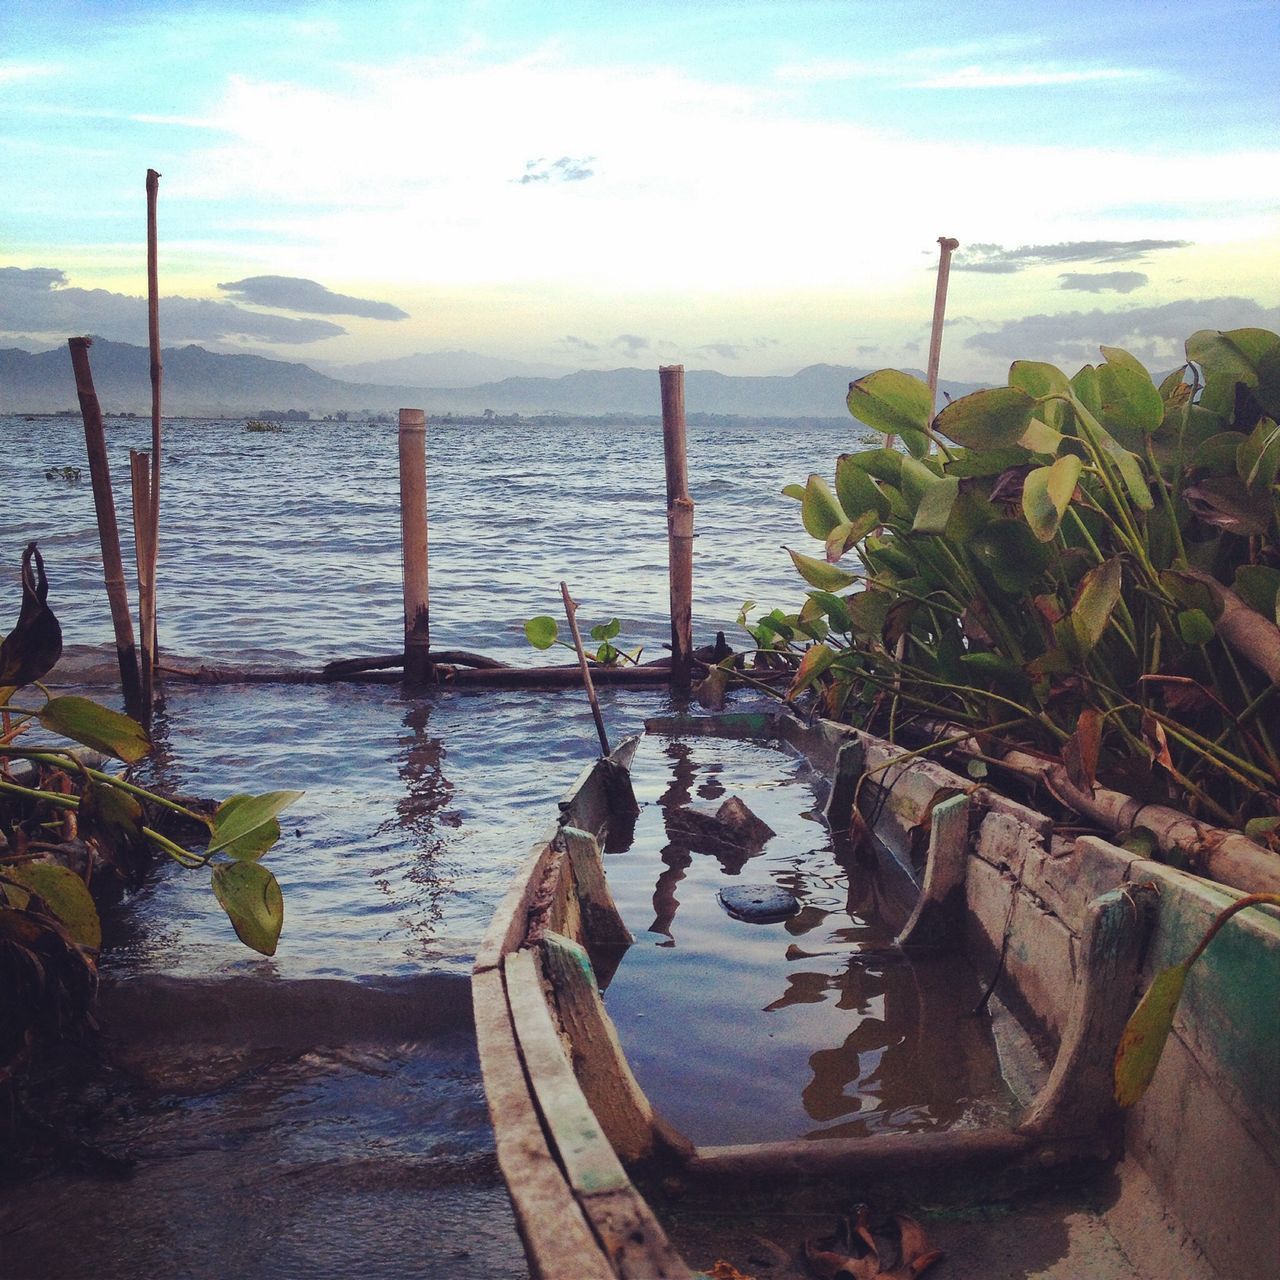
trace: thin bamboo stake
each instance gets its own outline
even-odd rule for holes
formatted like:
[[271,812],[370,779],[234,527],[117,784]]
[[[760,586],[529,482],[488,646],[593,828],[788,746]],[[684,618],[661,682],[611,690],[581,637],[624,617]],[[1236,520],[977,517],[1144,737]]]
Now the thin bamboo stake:
[[[936,412],[937,386],[943,328],[950,268],[951,255],[960,246],[957,239],[939,236],[940,255],[938,278],[936,288],[926,379],[930,395],[930,419]],[[891,448],[896,438],[892,432],[884,435],[884,448]]]
[[130,450],[130,457],[135,555],[139,600],[142,699],[148,719],[153,708],[155,656],[152,646],[154,633],[148,629],[148,619],[154,619],[155,603],[155,587],[152,575],[154,563],[152,512],[150,485],[152,474],[147,453]]
[[100,404],[94,387],[88,353],[91,340],[85,337],[72,337],[68,341],[85,430],[86,444],[104,568],[104,580],[112,617],[126,709],[131,716],[142,718],[142,695],[135,643],[121,556],[119,535],[104,436]]
[[599,738],[603,756],[607,757],[611,752],[591,673],[576,621],[577,604],[571,597],[566,583],[562,581],[560,586],[567,619],[577,653],[582,679],[585,686]]
[[671,681],[673,689],[684,693],[690,689],[692,676],[692,602],[694,505],[688,494],[685,405],[684,400],[684,367],[678,365],[659,368],[663,422],[668,531],[670,608],[672,643]]
[[952,254],[959,246],[958,240],[948,237],[939,237],[940,256],[927,369],[927,381],[930,391],[931,417],[936,411],[937,386],[940,360],[940,355],[951,259]]
[[425,417],[423,410],[402,408],[399,412],[399,455],[403,558],[405,661],[405,683],[420,686],[430,680],[432,664],[430,650],[427,490],[426,466]]
[[[163,373],[159,328],[158,252],[157,211],[159,172],[149,168],[146,175],[148,284],[148,327],[152,397],[151,469],[146,517],[148,528],[148,552],[147,579],[150,585],[149,595],[139,600],[142,649],[143,690],[149,712],[152,703],[154,664],[157,647],[157,612],[156,589],[159,527],[162,436],[161,415],[161,393]],[[135,519],[142,514],[135,509]]]

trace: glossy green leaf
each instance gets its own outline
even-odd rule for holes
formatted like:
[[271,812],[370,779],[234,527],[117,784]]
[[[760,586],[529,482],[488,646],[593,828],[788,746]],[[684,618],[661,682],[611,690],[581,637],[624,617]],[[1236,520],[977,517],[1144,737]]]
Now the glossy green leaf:
[[906,551],[898,539],[881,538],[868,539],[864,549],[868,562],[877,573],[889,572],[899,577],[912,576],[917,572],[917,564],[910,552]]
[[558,627],[555,619],[549,616],[544,615],[528,620],[524,625],[524,632],[529,643],[534,647],[541,650],[549,649],[556,641],[558,634]]
[[1027,430],[1020,438],[1018,442],[1019,447],[1031,453],[1056,456],[1061,448],[1066,437],[1062,434],[1038,418],[1032,418]]
[[1070,382],[1063,372],[1051,364],[1036,361],[1018,360],[1011,365],[1008,380],[1009,386],[1017,388],[1037,399],[1052,395],[1066,396],[1070,390]]
[[102,938],[99,916],[92,897],[83,880],[67,867],[50,863],[31,862],[4,867],[2,873],[45,901],[50,911],[62,922],[71,937],[78,945],[94,950],[100,949]]
[[236,861],[215,866],[212,875],[212,885],[215,895],[232,923],[237,935],[243,943],[261,954],[270,956],[275,954],[283,924],[284,908],[282,893],[274,876],[263,864],[253,861]]
[[843,467],[852,466],[865,472],[876,479],[899,487],[903,457],[899,450],[880,448],[841,455],[837,462],[837,488],[839,488],[839,475]]
[[876,430],[891,435],[904,435],[909,432],[922,433],[927,429],[932,411],[931,396],[927,384],[912,376],[895,369],[883,369],[850,383],[847,399],[848,410],[855,418]]
[[1023,512],[1036,538],[1043,542],[1052,542],[1075,491],[1083,467],[1078,457],[1066,455],[1057,459],[1051,466],[1037,468],[1026,475],[1022,497]]
[[817,474],[809,474],[802,506],[802,520],[805,530],[812,537],[824,541],[834,528],[849,520],[843,508],[824,478]]
[[1010,468],[1024,464],[1028,461],[1026,449],[1019,444],[1008,448],[993,450],[957,450],[952,459],[945,464],[945,474],[961,479],[999,475]]
[[1214,475],[1235,474],[1240,447],[1247,438],[1241,432],[1223,431],[1209,435],[1196,446],[1191,458],[1192,466],[1197,470],[1207,471]]
[[900,434],[901,441],[910,456],[917,459],[921,459],[929,455],[930,441],[925,432],[912,429],[904,429]]
[[1244,832],[1249,838],[1257,840],[1265,840],[1280,833],[1280,817],[1266,817],[1252,819],[1245,824]]
[[1237,383],[1258,391],[1259,387],[1258,363],[1277,358],[1271,354],[1280,344],[1280,337],[1262,329],[1239,329],[1225,332],[1198,331],[1186,341],[1187,358],[1200,365],[1205,383],[1200,402],[1202,406],[1231,420],[1235,409]]
[[150,752],[151,744],[143,727],[131,718],[84,697],[68,695],[50,699],[39,713],[39,719],[44,728],[128,763],[135,763]]
[[[852,519],[873,510],[881,521],[889,515],[889,501],[865,468],[857,464],[852,455],[842,455],[836,462],[836,493],[839,504],[848,518]],[[894,483],[898,480],[895,474]]]
[[[281,835],[281,829],[277,818],[273,817],[265,823],[252,827],[242,835],[222,847],[221,852],[230,857],[239,860],[252,861],[259,858],[275,845]],[[215,820],[225,829],[242,805],[254,802],[255,796],[237,795],[229,798],[220,806]]]
[[206,852],[210,854],[223,850],[270,823],[277,815],[303,795],[302,791],[282,790],[258,795],[237,795],[231,797],[220,805],[211,823],[212,833]]
[[1015,387],[987,389],[971,393],[946,405],[937,418],[935,426],[940,433],[968,448],[979,449],[1001,448],[1016,444],[1027,431],[1036,407],[1036,401],[1025,392]]
[[803,503],[806,491],[804,486],[794,483],[789,483],[781,491],[782,495],[792,498]]
[[1178,612],[1176,620],[1181,638],[1188,645],[1199,647],[1208,644],[1216,633],[1214,623],[1206,613],[1198,608]]
[[1174,1016],[1185,986],[1189,967],[1185,963],[1161,970],[1126,1024],[1114,1062],[1114,1088],[1116,1102],[1123,1107],[1132,1106],[1142,1097],[1152,1080],[1171,1029]]
[[130,793],[108,783],[93,781],[83,788],[77,817],[81,835],[85,837],[94,836],[109,850],[139,846],[144,843],[143,825],[144,817],[141,805]]
[[845,598],[854,634],[863,642],[877,644],[881,641],[887,617],[895,598],[891,592],[878,590],[855,592]]
[[1273,419],[1280,420],[1280,343],[1261,353],[1256,362],[1258,380],[1257,397],[1264,411]]
[[957,478],[946,477],[938,479],[923,494],[918,505],[912,528],[912,533],[940,535],[944,532],[959,494],[960,482]]
[[608,622],[595,625],[590,630],[591,637],[598,641],[606,641],[611,640],[620,634],[621,627],[620,620],[615,617]]
[[838,591],[853,584],[859,576],[837,567],[826,562],[788,549],[788,553],[801,577],[811,586],[828,591]]

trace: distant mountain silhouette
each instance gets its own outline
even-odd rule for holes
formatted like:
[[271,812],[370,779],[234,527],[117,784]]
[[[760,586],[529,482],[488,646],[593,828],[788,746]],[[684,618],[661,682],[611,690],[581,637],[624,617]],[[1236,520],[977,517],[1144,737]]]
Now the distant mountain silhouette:
[[[164,350],[164,407],[167,414],[216,417],[246,415],[269,409],[302,409],[314,414],[419,407],[434,415],[494,413],[657,416],[660,411],[657,369],[583,370],[557,378],[514,377],[465,388],[445,389],[406,385],[353,383],[331,378],[302,363],[271,360],[257,355],[219,354],[193,345]],[[689,413],[756,417],[843,417],[847,384],[869,370],[818,363],[789,376],[732,376],[701,369],[686,373],[686,405]],[[0,413],[47,412],[77,407],[68,351],[59,349],[36,354],[14,348],[0,350]],[[98,339],[89,350],[97,391],[105,412],[148,412],[150,403],[149,356],[144,347]],[[943,381],[939,387],[956,397],[975,389],[974,385]]]

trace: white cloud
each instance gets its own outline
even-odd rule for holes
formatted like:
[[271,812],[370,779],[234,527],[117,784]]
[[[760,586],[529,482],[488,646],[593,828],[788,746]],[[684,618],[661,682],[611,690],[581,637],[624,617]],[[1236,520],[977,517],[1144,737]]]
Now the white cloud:
[[58,74],[62,68],[52,63],[25,63],[0,61],[0,84],[5,84],[50,77]]
[[968,65],[922,79],[906,81],[907,87],[921,89],[988,89],[1062,86],[1105,82],[1148,80],[1156,79],[1156,73],[1146,68],[1074,68],[1054,69],[1038,67],[1005,70],[974,65]]

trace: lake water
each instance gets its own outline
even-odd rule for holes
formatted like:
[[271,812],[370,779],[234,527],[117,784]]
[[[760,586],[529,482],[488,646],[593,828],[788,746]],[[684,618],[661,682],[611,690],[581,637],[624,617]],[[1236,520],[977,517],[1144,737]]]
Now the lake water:
[[[7,1199],[0,1218],[9,1275],[126,1276],[157,1270],[157,1256],[192,1258],[225,1228],[206,1205],[184,1233],[172,1230],[167,1188],[195,1184],[250,1217],[266,1186],[288,1229],[250,1233],[208,1270],[194,1262],[160,1273],[268,1277],[363,1271],[371,1275],[473,1277],[523,1274],[523,1263],[492,1157],[472,1048],[465,1034],[404,1029],[401,1040],[333,1060],[330,1042],[344,1040],[341,1016],[317,1017],[311,1044],[255,1056],[255,1030],[278,1016],[281,982],[332,979],[438,982],[442,993],[467,970],[485,924],[516,864],[555,813],[555,800],[597,749],[582,693],[447,692],[408,698],[394,686],[168,687],[157,731],[165,781],[195,795],[298,787],[307,793],[285,816],[285,835],[269,860],[285,891],[286,925],[276,957],[260,958],[239,945],[202,878],[167,866],[110,921],[103,971],[122,981],[219,979],[252,978],[239,1012],[246,1042],[201,1048],[197,1072],[182,1034],[207,1014],[199,996],[167,1026],[149,1026],[151,1061],[122,1056],[92,1113],[96,1140],[137,1154],[141,1168],[120,1191],[74,1172]],[[166,423],[159,584],[161,648],[171,660],[305,665],[397,650],[403,637],[395,425],[295,424],[278,434],[255,434],[233,421]],[[669,635],[661,427],[429,427],[432,643],[468,649],[523,664],[544,661],[522,639],[525,618],[560,613],[558,583],[567,579],[586,623],[620,618],[623,644],[656,655]],[[733,632],[743,599],[792,608],[803,594],[782,544],[812,550],[783,487],[863,443],[853,421],[846,427],[707,426],[689,431],[690,490],[696,505],[695,642]],[[20,551],[38,538],[68,647],[113,681],[114,661],[82,431],[78,420],[0,418],[2,627],[17,615]],[[601,704],[614,740],[673,708],[661,692],[602,689]],[[149,423],[111,420],[106,433],[128,558],[128,449],[149,447]],[[424,1187],[436,1187],[410,1250],[404,1222]],[[78,484],[46,479],[47,468],[82,466]]]

